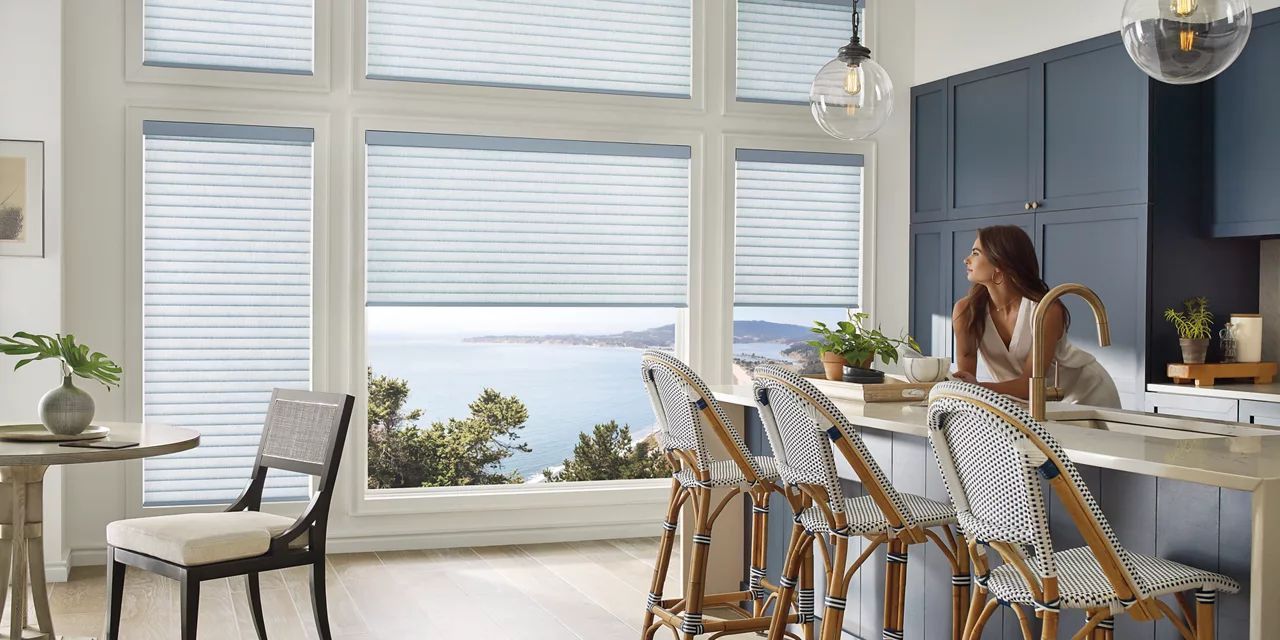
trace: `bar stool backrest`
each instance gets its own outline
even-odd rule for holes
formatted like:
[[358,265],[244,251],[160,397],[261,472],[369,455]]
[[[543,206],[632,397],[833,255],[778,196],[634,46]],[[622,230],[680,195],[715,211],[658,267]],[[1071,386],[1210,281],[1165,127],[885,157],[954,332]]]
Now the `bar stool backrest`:
[[970,540],[1008,543],[1021,552],[1030,546],[1037,560],[1026,564],[1043,579],[1057,576],[1041,478],[1046,478],[1102,566],[1103,572],[1117,595],[1127,605],[1148,594],[1123,547],[1074,466],[1053,437],[1013,400],[980,386],[959,382],[945,382],[935,385],[930,394],[928,420],[931,445],[963,532]]
[[692,369],[670,354],[656,350],[647,350],[642,357],[642,378],[650,397],[659,427],[663,449],[669,452],[683,453],[689,457],[681,456],[698,473],[706,473],[716,460],[709,450],[707,444],[708,437],[720,442],[748,481],[754,483],[764,474],[741,436],[733,426],[726,413],[705,384]]
[[817,485],[825,488],[833,514],[843,512],[844,496],[840,484],[832,446],[834,442],[856,472],[862,485],[880,508],[894,529],[912,527],[916,524],[900,495],[867,449],[857,430],[829,398],[803,377],[784,367],[762,365],[755,369],[753,382],[755,398],[781,476],[786,483],[794,485]]

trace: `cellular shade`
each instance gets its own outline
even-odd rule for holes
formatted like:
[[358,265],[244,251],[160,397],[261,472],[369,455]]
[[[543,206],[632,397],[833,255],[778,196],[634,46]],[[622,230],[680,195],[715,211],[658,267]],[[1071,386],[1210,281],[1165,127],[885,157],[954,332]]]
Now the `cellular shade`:
[[[144,505],[231,502],[248,481],[273,387],[307,389],[310,383],[312,172],[312,131],[308,129],[150,122],[144,123],[143,360],[143,410],[146,421],[193,428],[202,434],[199,448],[144,461]],[[269,499],[306,499],[308,491],[307,476],[272,472],[263,495]]]
[[366,74],[370,78],[663,96],[687,97],[690,93],[691,63],[691,0],[406,0],[368,0]]
[[145,65],[304,74],[311,74],[313,66],[313,0],[144,0],[144,61]]
[[851,34],[851,3],[847,0],[738,0],[737,17],[737,98],[741,100],[783,103],[808,103],[810,87],[817,71],[837,55],[838,50],[849,42]]
[[675,146],[367,131],[367,304],[372,305],[685,306],[688,274],[689,147]]
[[736,192],[735,306],[771,306],[860,307],[859,276],[861,261],[860,227],[862,208],[862,155],[806,153],[740,149],[736,153]]

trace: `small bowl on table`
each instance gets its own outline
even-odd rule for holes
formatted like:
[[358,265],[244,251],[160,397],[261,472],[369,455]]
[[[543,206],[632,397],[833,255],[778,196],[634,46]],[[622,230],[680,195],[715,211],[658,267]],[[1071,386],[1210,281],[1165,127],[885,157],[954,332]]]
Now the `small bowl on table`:
[[904,358],[900,361],[906,378],[913,383],[933,383],[945,380],[949,374],[951,359],[944,357],[927,357]]

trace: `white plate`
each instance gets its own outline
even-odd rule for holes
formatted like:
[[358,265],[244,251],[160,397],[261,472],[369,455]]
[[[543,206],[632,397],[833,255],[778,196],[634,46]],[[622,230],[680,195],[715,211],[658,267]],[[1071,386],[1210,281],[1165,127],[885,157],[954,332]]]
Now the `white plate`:
[[106,437],[111,430],[104,426],[90,426],[83,432],[73,435],[61,435],[50,432],[42,424],[10,424],[8,425],[0,425],[0,440],[11,441],[36,442],[56,442],[100,439]]

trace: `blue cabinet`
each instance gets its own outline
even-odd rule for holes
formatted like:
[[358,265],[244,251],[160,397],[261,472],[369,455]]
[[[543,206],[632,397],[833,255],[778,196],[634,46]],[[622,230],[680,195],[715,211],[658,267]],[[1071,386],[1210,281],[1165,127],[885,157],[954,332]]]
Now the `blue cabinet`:
[[912,88],[911,112],[913,125],[911,135],[912,152],[911,169],[911,222],[916,223],[946,220],[947,130],[947,82],[943,80]]
[[1026,60],[975,71],[949,80],[950,127],[948,153],[948,217],[953,219],[1012,214],[1030,209],[1035,189],[1035,138],[1033,130],[1035,90],[1039,84],[1038,69]]
[[1212,188],[1210,226],[1213,235],[1219,237],[1280,235],[1280,168],[1280,128],[1275,121],[1280,111],[1280,80],[1277,76],[1276,64],[1280,59],[1280,9],[1257,14],[1249,41],[1239,58],[1211,84],[1210,99],[1212,106]]

